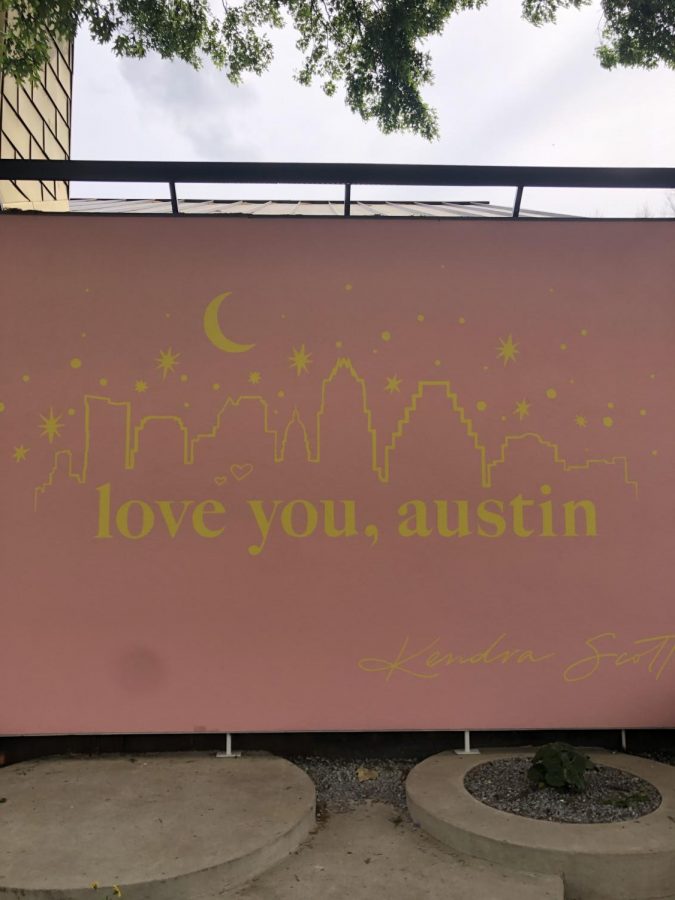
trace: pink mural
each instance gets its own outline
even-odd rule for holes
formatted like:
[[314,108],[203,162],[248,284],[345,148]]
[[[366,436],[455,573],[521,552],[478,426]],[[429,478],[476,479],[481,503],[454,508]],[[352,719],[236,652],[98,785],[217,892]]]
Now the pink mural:
[[252,220],[82,217],[4,217],[0,223],[2,333],[0,423],[2,638],[0,732],[19,733],[651,727],[675,725],[675,617],[672,597],[674,530],[675,259],[672,222]]

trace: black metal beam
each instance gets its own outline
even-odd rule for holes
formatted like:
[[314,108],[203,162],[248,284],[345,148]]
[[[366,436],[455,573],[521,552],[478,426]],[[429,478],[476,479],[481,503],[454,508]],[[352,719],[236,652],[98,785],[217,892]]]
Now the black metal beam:
[[171,202],[172,212],[176,216],[179,212],[178,202],[175,182],[171,181],[169,184]]
[[56,160],[16,160],[0,160],[0,180],[45,180],[119,182],[189,183],[287,183],[396,185],[417,186],[512,186],[578,188],[648,188],[675,189],[675,168],[618,168],[410,165],[370,164],[211,162],[175,162]]

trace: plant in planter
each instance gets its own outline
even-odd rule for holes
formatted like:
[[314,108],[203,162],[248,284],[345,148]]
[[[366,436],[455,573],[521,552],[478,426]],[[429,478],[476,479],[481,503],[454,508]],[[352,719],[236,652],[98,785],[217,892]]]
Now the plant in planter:
[[537,750],[527,774],[530,782],[539,787],[549,786],[561,791],[570,791],[578,793],[584,791],[586,784],[585,776],[587,771],[595,767],[589,757],[570,745],[562,742],[554,742],[543,746]]

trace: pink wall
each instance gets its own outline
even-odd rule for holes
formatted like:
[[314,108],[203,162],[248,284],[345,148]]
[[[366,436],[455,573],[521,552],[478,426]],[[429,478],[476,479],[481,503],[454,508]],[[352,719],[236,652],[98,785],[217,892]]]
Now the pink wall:
[[72,217],[0,219],[2,333],[0,438],[2,597],[0,733],[333,730],[673,726],[675,722],[675,618],[673,602],[675,321],[673,226],[671,222],[254,220]]

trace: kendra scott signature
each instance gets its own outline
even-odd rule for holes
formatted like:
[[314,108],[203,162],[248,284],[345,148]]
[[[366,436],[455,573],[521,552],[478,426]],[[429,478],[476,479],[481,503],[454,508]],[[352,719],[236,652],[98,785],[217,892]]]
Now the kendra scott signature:
[[[454,665],[537,664],[561,655],[553,652],[539,653],[532,649],[507,646],[508,633],[502,633],[484,649],[469,654],[439,649],[440,638],[436,638],[418,649],[412,649],[409,637],[404,638],[395,658],[364,657],[357,663],[363,671],[384,674],[387,683],[396,671],[412,678],[429,680],[438,678],[442,669]],[[609,668],[619,669],[626,666],[644,670],[658,681],[675,658],[675,633],[667,633],[623,642],[617,632],[602,632],[584,640],[585,653],[561,661],[561,677],[567,684],[584,681]]]
[[385,681],[389,681],[394,673],[398,672],[418,679],[435,679],[441,674],[438,669],[453,665],[490,665],[496,663],[508,664],[539,663],[554,657],[555,653],[537,654],[533,649],[509,648],[505,645],[508,634],[503,632],[486,648],[470,654],[462,654],[438,649],[440,638],[435,639],[418,650],[409,650],[410,639],[406,636],[395,659],[372,657],[366,657],[359,660],[358,667],[365,671],[385,673]]

